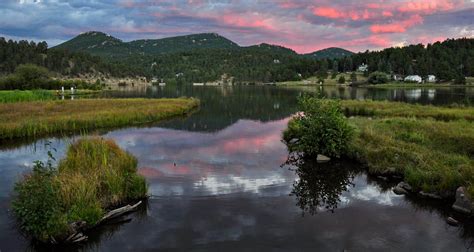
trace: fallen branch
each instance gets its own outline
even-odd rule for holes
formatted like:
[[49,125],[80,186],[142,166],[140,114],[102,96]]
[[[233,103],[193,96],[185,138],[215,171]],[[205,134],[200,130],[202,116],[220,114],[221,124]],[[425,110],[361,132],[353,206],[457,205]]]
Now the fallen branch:
[[136,210],[137,209],[140,204],[141,206],[142,201],[140,201],[134,205],[127,205],[123,207],[113,210],[109,212],[103,216],[99,223],[102,223],[107,221],[121,216]]

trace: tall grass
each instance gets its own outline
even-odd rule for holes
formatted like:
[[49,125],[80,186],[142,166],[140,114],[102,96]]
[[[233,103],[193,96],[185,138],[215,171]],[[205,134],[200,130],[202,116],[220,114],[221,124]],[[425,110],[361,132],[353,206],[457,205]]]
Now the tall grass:
[[443,107],[428,105],[421,105],[398,102],[378,101],[371,101],[343,100],[341,102],[346,116],[364,116],[387,117],[409,117],[422,119],[427,118],[431,118],[444,121],[457,120],[463,119],[469,121],[474,121],[474,107]]
[[195,99],[189,99],[181,98],[179,99],[98,99],[64,100],[14,103],[0,104],[0,139],[10,139],[24,137],[36,137],[54,133],[76,133],[87,130],[101,128],[125,126],[152,122],[171,117],[188,113],[199,105],[199,101]]
[[122,150],[111,140],[106,140],[99,138],[89,138],[80,140],[70,146],[64,159],[60,161],[57,169],[52,167],[50,162],[46,165],[38,163],[32,173],[28,175],[16,185],[15,190],[18,195],[13,203],[13,209],[23,229],[34,238],[45,242],[53,239],[57,241],[63,240],[70,234],[69,223],[85,221],[89,228],[99,223],[102,217],[108,209],[131,201],[146,197],[147,191],[147,186],[144,178],[137,174],[137,160],[130,154]]
[[452,195],[458,186],[467,186],[473,197],[474,195],[474,108],[453,108],[426,106],[389,102],[370,102],[344,101],[343,103],[346,108],[346,113],[360,115],[350,121],[357,127],[357,136],[353,144],[350,155],[368,164],[369,172],[374,173],[396,172],[404,176],[405,181],[409,183],[416,189],[448,196]]
[[25,91],[15,90],[13,91],[0,91],[0,103],[6,103],[23,102],[36,101],[47,100],[51,100],[55,98],[52,92],[47,90],[29,90]]

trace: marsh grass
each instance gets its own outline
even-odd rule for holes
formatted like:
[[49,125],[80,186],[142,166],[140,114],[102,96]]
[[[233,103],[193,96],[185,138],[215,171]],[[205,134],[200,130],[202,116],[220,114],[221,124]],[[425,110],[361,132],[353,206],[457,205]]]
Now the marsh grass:
[[76,133],[87,130],[105,128],[127,126],[152,122],[188,113],[199,106],[199,101],[195,99],[177,98],[179,99],[92,99],[68,100],[62,100],[0,104],[0,140],[24,137],[32,138],[52,134],[63,134]]
[[358,116],[349,121],[358,128],[350,156],[368,164],[369,173],[379,174],[394,170],[404,176],[404,180],[416,189],[448,196],[452,196],[458,186],[467,186],[473,197],[474,193],[474,108],[451,108],[404,104],[391,102],[371,102],[343,101],[347,113]]
[[444,121],[459,120],[463,119],[469,121],[474,121],[474,107],[462,106],[443,107],[428,105],[421,105],[398,102],[378,101],[370,101],[344,100],[340,102],[347,117],[348,116],[367,116],[383,118],[384,117],[400,117],[411,118],[426,119],[431,118],[437,120]]
[[34,101],[51,100],[55,98],[52,91],[47,90],[15,90],[11,91],[0,91],[0,103],[4,103],[25,102]]
[[139,199],[146,197],[147,193],[147,185],[144,178],[137,174],[137,160],[130,154],[120,149],[113,141],[99,138],[86,138],[78,141],[70,146],[64,159],[60,161],[57,169],[52,167],[51,162],[45,164],[38,162],[32,173],[25,176],[23,180],[17,183],[15,189],[17,196],[13,203],[13,210],[19,221],[22,228],[26,233],[39,240],[45,242],[49,241],[53,238],[58,241],[65,239],[70,233],[68,223],[80,221],[86,221],[88,228],[98,224],[108,209]]

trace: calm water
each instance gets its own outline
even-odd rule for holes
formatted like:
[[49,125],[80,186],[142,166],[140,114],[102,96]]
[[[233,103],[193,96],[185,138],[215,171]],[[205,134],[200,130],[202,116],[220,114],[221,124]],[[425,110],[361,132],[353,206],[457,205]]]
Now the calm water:
[[[202,108],[188,118],[176,119],[145,127],[124,129],[97,133],[116,140],[121,147],[134,154],[139,159],[139,172],[147,178],[152,196],[145,207],[130,216],[132,220],[91,231],[89,242],[81,246],[55,249],[60,250],[126,251],[163,250],[300,251],[304,250],[343,251],[389,250],[412,251],[464,251],[470,249],[474,231],[470,223],[457,227],[447,226],[445,218],[453,215],[448,204],[412,199],[392,194],[391,185],[367,176],[357,164],[346,162],[319,165],[307,159],[283,165],[289,156],[285,146],[281,141],[281,133],[292,113],[296,112],[296,97],[305,92],[314,92],[314,88],[238,87],[230,88],[210,87],[168,88],[156,88],[141,92],[109,93],[108,96],[131,97],[168,97],[193,96],[202,99]],[[51,148],[57,148],[56,157],[63,157],[65,148],[73,138],[51,138],[32,143],[0,146],[0,251],[17,251],[51,249],[35,246],[20,235],[8,210],[14,184],[24,172],[30,171],[33,160],[44,159],[50,147],[45,147],[45,142],[51,142]],[[463,101],[474,102],[473,89],[382,90],[368,89],[341,89],[333,87],[322,90],[327,96],[360,99],[385,99],[424,103],[447,104]]]

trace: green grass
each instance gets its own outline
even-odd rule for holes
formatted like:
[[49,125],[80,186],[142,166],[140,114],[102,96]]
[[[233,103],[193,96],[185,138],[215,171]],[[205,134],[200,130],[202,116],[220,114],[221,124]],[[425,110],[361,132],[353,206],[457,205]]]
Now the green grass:
[[25,137],[37,137],[50,134],[63,133],[77,133],[93,129],[128,126],[152,122],[172,117],[186,114],[199,106],[199,101],[195,99],[178,98],[180,99],[95,99],[63,100],[28,102],[0,104],[0,139],[9,139]]
[[342,100],[341,104],[347,116],[357,115],[364,116],[389,117],[396,117],[419,118],[421,119],[426,118],[431,118],[442,121],[461,120],[474,121],[474,107],[443,107],[428,105],[423,106],[421,105],[411,104],[399,102],[377,101],[372,101]]
[[358,115],[350,120],[357,130],[357,135],[352,146],[350,156],[368,164],[369,172],[377,174],[395,171],[404,176],[404,180],[418,190],[452,196],[458,186],[466,186],[473,197],[474,193],[474,108],[451,108],[404,104],[395,102],[349,101],[343,101],[343,106],[348,107],[345,114]]
[[[21,102],[40,101],[53,100],[58,98],[56,97],[62,95],[60,91],[54,90],[11,90],[13,91],[7,90],[0,90],[0,103],[10,103]],[[79,96],[95,94],[103,91],[100,90],[96,90],[78,89],[80,90],[75,90],[74,95]],[[68,97],[72,95],[70,90],[65,90],[64,95]]]
[[48,90],[24,90],[26,91],[20,90],[15,90],[11,91],[0,91],[0,103],[4,103],[25,102],[31,101],[46,100],[51,100],[55,98],[52,92]]
[[[314,76],[304,80],[298,81],[293,81],[281,82],[277,83],[277,85],[286,86],[294,86],[315,85],[319,85],[318,78]],[[331,86],[332,85],[342,85],[338,83],[338,78],[339,80],[340,76],[344,76],[346,80],[345,84],[349,84],[351,79],[350,77],[351,73],[338,73],[336,77],[337,78],[332,79],[331,77],[331,73],[329,73],[327,79],[325,79],[323,85]],[[356,73],[358,82],[359,81],[366,81],[368,77],[364,77],[362,73]]]
[[34,238],[44,242],[54,241],[63,241],[74,231],[69,227],[69,223],[85,221],[88,228],[97,225],[108,209],[146,197],[147,193],[147,187],[144,177],[137,174],[137,160],[130,154],[122,150],[111,140],[105,140],[101,138],[87,138],[78,141],[70,146],[64,159],[60,161],[57,168],[53,168],[50,162],[46,164],[37,163],[32,173],[25,176],[15,187],[16,197],[13,203],[13,209],[23,230]]

